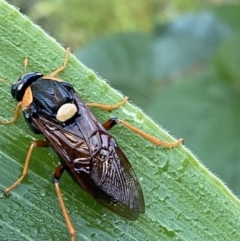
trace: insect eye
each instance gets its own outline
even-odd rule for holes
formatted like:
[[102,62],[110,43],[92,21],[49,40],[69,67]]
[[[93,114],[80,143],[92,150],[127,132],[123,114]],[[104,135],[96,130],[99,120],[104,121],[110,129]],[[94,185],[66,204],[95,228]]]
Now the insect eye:
[[32,73],[25,74],[25,75],[19,78],[17,82],[13,85],[11,89],[11,93],[13,97],[14,98],[18,101],[21,101],[24,95],[27,88],[28,87],[34,82],[38,79],[42,77],[43,75],[40,73],[36,72],[32,72]]
[[28,86],[24,85],[24,83],[19,80],[18,82],[13,85],[12,84],[11,93],[12,97],[16,99],[17,101],[21,101],[23,97]]
[[11,94],[14,99],[16,95],[16,84],[13,84],[11,88]]

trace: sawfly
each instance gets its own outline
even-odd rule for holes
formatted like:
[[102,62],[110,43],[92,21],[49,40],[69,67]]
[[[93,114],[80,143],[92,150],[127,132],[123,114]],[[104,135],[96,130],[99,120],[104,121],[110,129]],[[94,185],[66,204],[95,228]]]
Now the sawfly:
[[[76,232],[68,214],[63,200],[59,186],[59,180],[65,169],[79,185],[96,200],[115,213],[129,220],[136,220],[140,213],[144,213],[145,209],[144,196],[138,180],[126,156],[113,137],[108,131],[114,126],[119,123],[156,145],[160,145],[169,148],[176,147],[182,143],[182,138],[173,143],[164,142],[146,133],[127,122],[114,117],[102,124],[101,124],[88,108],[95,107],[109,111],[122,107],[127,101],[127,96],[120,102],[114,105],[106,105],[98,103],[84,103],[74,89],[72,85],[56,77],[57,74],[65,69],[68,61],[70,49],[67,49],[64,64],[49,75],[44,75],[38,72],[32,72],[24,74],[11,88],[11,95],[18,103],[16,106],[13,118],[7,121],[1,120],[0,124],[10,124],[15,122],[19,117],[21,109],[26,122],[31,130],[36,134],[44,134],[45,140],[36,140],[31,143],[27,154],[23,171],[19,179],[9,187],[4,190],[5,196],[20,183],[27,174],[31,155],[34,147],[52,147],[58,156],[61,164],[56,167],[53,180],[55,188],[60,204],[72,241],[75,240]],[[25,59],[24,64],[26,73],[28,59]]]

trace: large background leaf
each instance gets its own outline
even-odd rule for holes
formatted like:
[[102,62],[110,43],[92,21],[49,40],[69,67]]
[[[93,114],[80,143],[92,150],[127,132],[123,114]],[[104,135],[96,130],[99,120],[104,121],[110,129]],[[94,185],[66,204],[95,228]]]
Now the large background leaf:
[[[126,221],[107,210],[82,191],[71,179],[68,175],[62,175],[61,186],[66,204],[77,232],[77,240],[239,240],[240,216],[240,203],[219,180],[205,169],[184,147],[168,150],[156,147],[122,127],[118,126],[111,133],[117,138],[130,160],[143,188],[146,204],[146,213],[135,222]],[[51,149],[37,149],[33,153],[29,174],[22,183],[6,198],[1,196],[0,203],[0,240],[68,240],[69,236],[63,219],[51,180],[53,171],[57,164],[58,159]],[[35,26],[27,19],[21,16],[18,11],[8,6],[4,1],[0,1],[0,41],[1,55],[0,76],[14,83],[23,73],[23,58],[29,57],[28,71],[41,71],[47,74],[60,65],[64,57],[64,50],[41,30]],[[20,174],[23,167],[25,156],[31,140],[44,137],[33,136],[28,129],[22,117],[18,122],[10,126],[0,126],[0,155],[1,167],[0,186],[2,190],[12,183]],[[114,103],[123,98],[104,82],[96,77],[94,73],[78,63],[76,59],[71,58],[68,67],[61,77],[69,81],[82,96],[85,101],[95,101],[107,103]],[[165,132],[160,129],[137,109],[130,104],[126,104],[122,109],[109,113],[92,110],[102,122],[112,116],[118,116],[125,119],[148,132],[166,140],[173,140]],[[1,84],[0,100],[1,117],[6,118],[12,116],[15,104],[10,95],[9,85]]]

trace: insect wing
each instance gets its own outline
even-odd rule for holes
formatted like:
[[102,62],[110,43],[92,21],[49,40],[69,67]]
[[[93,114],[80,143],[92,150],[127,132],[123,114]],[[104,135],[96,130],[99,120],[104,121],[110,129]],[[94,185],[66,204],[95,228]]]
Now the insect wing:
[[33,120],[37,126],[48,139],[59,156],[63,160],[62,164],[67,171],[73,176],[82,187],[86,191],[102,204],[119,215],[131,220],[135,220],[139,214],[144,212],[144,200],[142,190],[135,174],[127,158],[118,146],[113,137],[105,130],[79,98],[75,95],[75,102],[78,108],[79,114],[71,125],[67,125],[63,127],[53,119],[41,116]]
[[109,135],[109,148],[107,153],[104,149],[105,156],[99,155],[95,157],[92,164],[91,173],[91,177],[94,181],[108,196],[103,198],[95,197],[99,202],[106,206],[111,210],[128,219],[134,220],[138,217],[138,213],[143,213],[145,208],[143,194],[139,183],[134,172],[127,159],[125,155],[118,146],[113,138]]

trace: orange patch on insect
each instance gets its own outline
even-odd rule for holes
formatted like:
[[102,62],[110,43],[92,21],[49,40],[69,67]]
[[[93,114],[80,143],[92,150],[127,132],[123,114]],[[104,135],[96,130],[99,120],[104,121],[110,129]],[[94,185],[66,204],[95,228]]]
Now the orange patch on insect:
[[23,98],[21,102],[21,105],[23,110],[28,108],[31,103],[33,102],[33,98],[31,89],[32,88],[28,87],[25,92]]
[[69,103],[65,103],[67,104],[62,105],[59,109],[56,116],[56,119],[62,122],[64,122],[68,120],[73,117],[76,113],[77,112],[77,108],[75,104]]

